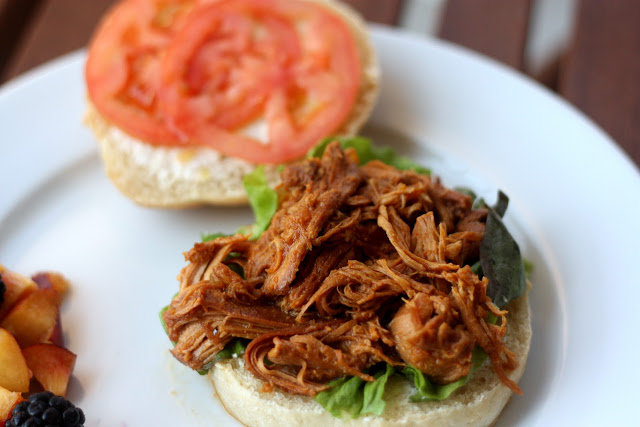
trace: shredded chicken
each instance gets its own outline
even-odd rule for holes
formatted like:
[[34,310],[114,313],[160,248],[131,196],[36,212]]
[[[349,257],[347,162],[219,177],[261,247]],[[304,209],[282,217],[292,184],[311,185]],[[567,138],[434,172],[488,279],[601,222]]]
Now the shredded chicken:
[[[180,274],[180,291],[163,315],[171,340],[176,343],[172,353],[177,359],[194,369],[202,369],[233,338],[251,339],[244,356],[247,368],[265,383],[298,394],[313,395],[327,388],[330,379],[353,375],[370,382],[373,378],[365,372],[375,364],[412,365],[436,383],[448,384],[470,373],[473,348],[482,347],[502,382],[516,392],[521,391],[506,375],[518,366],[514,355],[501,340],[506,330],[506,312],[497,308],[486,295],[487,278],[479,279],[468,266],[477,260],[487,215],[486,209],[472,210],[470,197],[444,187],[438,180],[409,171],[400,171],[375,160],[359,168],[354,150],[343,151],[337,143],[331,143],[321,159],[310,159],[285,168],[279,189],[280,207],[267,230],[254,242],[241,234],[196,244],[185,256],[189,263]],[[501,320],[495,325],[487,322],[490,313]]]

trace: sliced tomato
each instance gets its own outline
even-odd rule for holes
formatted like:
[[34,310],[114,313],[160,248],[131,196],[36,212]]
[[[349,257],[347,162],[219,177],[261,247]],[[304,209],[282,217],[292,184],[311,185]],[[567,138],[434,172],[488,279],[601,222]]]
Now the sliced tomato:
[[[131,134],[153,144],[195,144],[210,147],[226,155],[242,158],[254,163],[282,163],[298,158],[322,138],[336,131],[347,118],[356,100],[361,74],[358,51],[352,35],[343,21],[325,8],[311,2],[295,0],[209,0],[174,2],[131,0],[120,5],[105,22],[92,44],[87,65],[87,78],[90,96],[101,113]],[[189,13],[177,13],[164,20],[170,25],[154,26],[159,11],[167,10],[167,4],[181,11],[194,7]],[[248,135],[246,127],[261,123],[268,131],[260,139]]]
[[107,119],[131,135],[141,140],[154,144],[174,145],[180,143],[179,134],[168,127],[157,107],[157,95],[159,87],[161,58],[170,42],[194,4],[193,0],[130,0],[119,3],[105,15],[91,42],[85,69],[85,75],[89,97],[97,110]]

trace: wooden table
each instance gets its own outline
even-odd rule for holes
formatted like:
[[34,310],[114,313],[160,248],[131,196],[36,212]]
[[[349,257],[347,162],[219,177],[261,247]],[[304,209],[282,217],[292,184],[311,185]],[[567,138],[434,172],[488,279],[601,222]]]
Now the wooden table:
[[[578,0],[575,24],[570,43],[565,51],[542,72],[534,72],[525,64],[524,53],[530,32],[531,16],[538,0],[441,0],[444,8],[439,18],[437,36],[483,53],[533,77],[575,105],[604,129],[640,167],[640,24],[640,3],[636,0]],[[71,50],[85,46],[99,18],[115,0],[0,0],[0,84],[32,68]],[[400,16],[409,1],[417,2],[430,0],[348,0],[368,21],[400,26]]]

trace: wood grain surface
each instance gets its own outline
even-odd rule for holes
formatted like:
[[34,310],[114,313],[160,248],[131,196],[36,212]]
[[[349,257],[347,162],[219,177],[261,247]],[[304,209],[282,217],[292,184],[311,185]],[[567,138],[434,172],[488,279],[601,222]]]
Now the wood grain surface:
[[[4,69],[0,68],[0,82],[8,80],[40,64],[64,54],[86,46],[97,23],[108,7],[112,4],[115,0],[27,0],[28,3],[34,3],[31,21],[14,31],[17,38],[15,53],[7,59]],[[26,0],[4,0],[4,2],[12,6]]]
[[573,41],[561,66],[559,81],[559,93],[585,113],[598,124],[640,165],[640,2],[636,0],[582,0],[578,12],[577,25]]
[[479,52],[519,70],[523,69],[524,50],[526,42],[531,4],[531,0],[447,0],[440,28],[439,36],[444,39],[462,45]]
[[9,77],[5,70],[10,67],[14,58],[20,54],[23,49],[22,41],[25,30],[35,25],[34,18],[37,14],[39,9],[42,4],[40,0],[24,0],[19,2],[10,0],[0,0],[0,83],[9,79]]

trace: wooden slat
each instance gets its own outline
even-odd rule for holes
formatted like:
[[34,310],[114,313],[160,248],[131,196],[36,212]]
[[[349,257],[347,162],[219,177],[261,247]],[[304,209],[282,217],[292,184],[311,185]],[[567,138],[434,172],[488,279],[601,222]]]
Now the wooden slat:
[[3,76],[6,75],[6,70],[18,51],[20,47],[26,32],[30,27],[31,20],[33,19],[42,3],[42,0],[0,0],[0,83],[4,80]]
[[573,41],[561,66],[559,88],[561,94],[589,116],[616,140],[638,165],[640,165],[640,3],[636,0],[582,0],[578,8],[576,27]]
[[403,0],[344,0],[344,2],[349,4],[361,13],[366,21],[392,25],[397,25],[403,2]]
[[484,54],[522,71],[524,54],[531,4],[531,0],[447,0],[439,33],[440,37]]
[[[61,55],[85,46],[89,39],[96,24],[107,8],[115,0],[46,0],[40,10],[32,17],[32,21],[27,30],[23,40],[18,46],[16,54],[11,57],[6,67],[6,71],[2,77],[4,81],[45,62]],[[8,1],[22,4],[25,0],[8,0]]]

